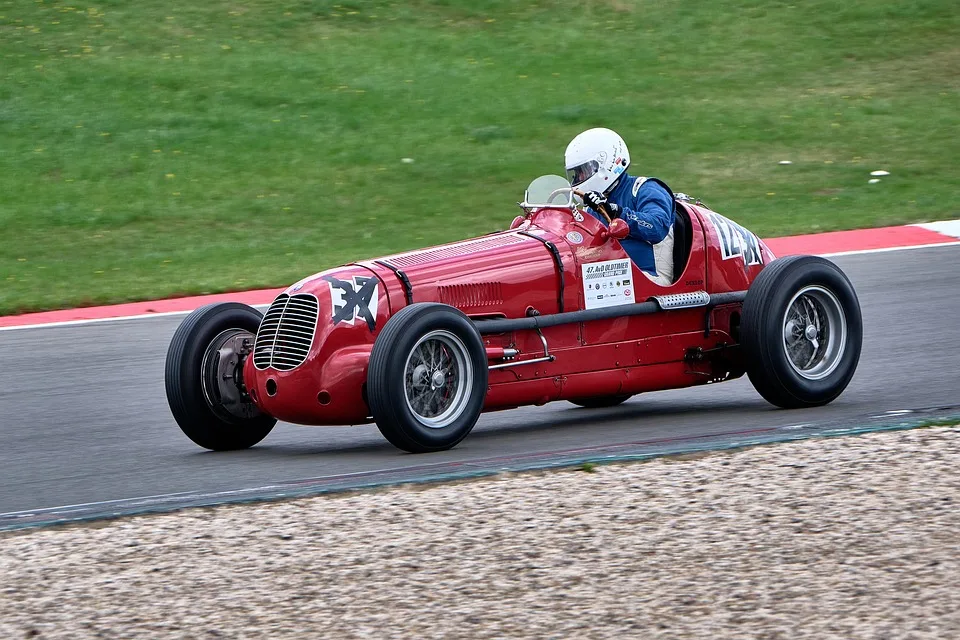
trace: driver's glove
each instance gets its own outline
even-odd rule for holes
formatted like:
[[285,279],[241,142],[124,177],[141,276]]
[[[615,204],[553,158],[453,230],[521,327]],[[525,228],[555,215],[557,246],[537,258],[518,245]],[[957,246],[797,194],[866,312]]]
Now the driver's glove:
[[607,198],[599,192],[591,191],[583,194],[583,199],[586,204],[591,207],[594,211],[607,213],[611,219],[619,217],[620,213],[620,207],[614,203],[609,202]]

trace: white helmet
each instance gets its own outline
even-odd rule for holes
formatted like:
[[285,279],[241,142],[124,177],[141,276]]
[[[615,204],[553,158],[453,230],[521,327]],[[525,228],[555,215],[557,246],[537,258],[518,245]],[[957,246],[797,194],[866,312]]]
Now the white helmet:
[[609,192],[630,164],[630,155],[624,140],[614,131],[604,128],[593,128],[579,134],[569,144],[565,152],[565,165],[567,178],[573,187],[585,192],[594,191],[605,193]]

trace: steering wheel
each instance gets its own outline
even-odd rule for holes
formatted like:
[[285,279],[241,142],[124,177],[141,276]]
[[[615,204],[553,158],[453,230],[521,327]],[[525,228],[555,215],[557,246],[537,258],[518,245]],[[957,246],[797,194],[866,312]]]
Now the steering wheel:
[[[612,223],[612,219],[608,212],[602,206],[598,211],[604,218],[608,226]],[[584,192],[574,188],[571,188],[571,193],[578,196],[585,201]]]
[[[567,208],[572,211],[580,208],[580,205],[574,202],[573,197],[575,195],[583,198],[583,192],[571,187],[563,187],[555,190],[550,193],[546,200],[550,207],[557,208]],[[567,202],[560,204],[552,204],[554,197],[564,193],[569,194]],[[605,218],[608,225],[612,221],[607,212],[601,210],[600,212]]]
[[[547,199],[547,203],[554,208],[568,208],[572,211],[579,208],[579,205],[573,201],[573,196],[575,195],[583,199],[585,193],[572,187],[562,187],[551,192]],[[554,205],[552,202],[554,197],[563,193],[568,193],[569,197],[566,203]],[[598,211],[604,218],[608,226],[612,223],[612,217],[602,208]]]
[[[574,196],[583,197],[583,192],[572,187],[561,187],[552,191],[546,199],[545,203],[535,205],[524,202],[519,204],[526,212],[538,208],[553,208],[568,209],[572,212],[579,209],[580,205],[574,201]],[[568,197],[566,202],[557,203],[553,203],[554,197],[566,193]],[[609,226],[611,223],[611,218],[606,211],[601,210],[599,213],[603,216]]]
[[[573,194],[576,193],[574,189],[570,187],[563,187],[553,190],[546,199],[546,203],[553,207],[555,206],[561,208],[569,208],[573,209],[577,206],[573,201]],[[554,204],[553,199],[558,195],[563,194],[564,193],[569,194],[569,196],[566,203],[560,203]]]

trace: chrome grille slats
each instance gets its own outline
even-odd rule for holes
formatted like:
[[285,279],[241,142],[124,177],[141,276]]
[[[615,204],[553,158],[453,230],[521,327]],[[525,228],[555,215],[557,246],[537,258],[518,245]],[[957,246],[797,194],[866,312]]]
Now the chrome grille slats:
[[312,318],[304,318],[298,315],[294,314],[285,313],[282,323],[285,327],[300,328],[305,329],[309,332],[311,332],[315,322],[315,316]]
[[276,345],[282,345],[285,350],[290,351],[301,351],[308,352],[310,345],[303,338],[289,339],[283,338],[279,338],[273,343]]
[[284,327],[301,328],[305,329],[309,332],[311,332],[316,321],[316,315],[312,318],[305,318],[295,314],[285,313],[282,322]]
[[265,314],[258,332],[253,354],[255,368],[262,370],[271,367],[281,371],[292,370],[304,362],[310,351],[315,336],[319,305],[317,298],[311,294],[280,294]]
[[308,339],[312,337],[314,331],[303,329],[299,329],[289,324],[285,323],[284,326],[284,334],[287,335],[297,336]]
[[253,355],[255,367],[261,370],[270,367],[271,358],[283,312],[290,297],[286,294],[280,294],[270,306],[264,316],[257,334]]

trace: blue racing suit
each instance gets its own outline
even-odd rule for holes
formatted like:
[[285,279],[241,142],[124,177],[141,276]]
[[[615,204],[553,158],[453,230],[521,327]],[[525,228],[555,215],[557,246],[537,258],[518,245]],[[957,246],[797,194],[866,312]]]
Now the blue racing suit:
[[[620,217],[629,225],[630,235],[620,242],[627,254],[639,268],[653,275],[657,275],[654,257],[653,246],[663,241],[674,222],[674,202],[672,194],[654,179],[637,178],[624,174],[615,187],[607,196],[608,201],[620,206]],[[586,211],[605,224],[604,216],[587,207]]]

